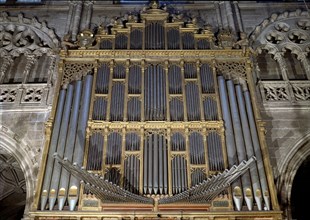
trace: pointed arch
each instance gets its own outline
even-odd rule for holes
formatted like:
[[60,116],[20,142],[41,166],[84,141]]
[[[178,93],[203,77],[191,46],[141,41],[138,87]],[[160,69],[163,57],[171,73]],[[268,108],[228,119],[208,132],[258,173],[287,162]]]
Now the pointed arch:
[[310,154],[310,132],[304,136],[297,141],[286,155],[286,156],[279,165],[279,178],[277,182],[277,186],[279,198],[281,202],[280,202],[283,206],[284,213],[288,219],[291,219],[291,214],[290,205],[292,189],[294,179],[299,168],[306,159]]
[[36,156],[32,150],[33,148],[24,141],[19,138],[15,133],[8,128],[4,126],[0,126],[0,147],[12,155],[16,159],[20,166],[25,178],[26,186],[26,202],[24,214],[24,219],[26,219],[31,208],[32,203],[34,198],[35,187],[36,181],[36,176],[38,169],[38,165],[36,159],[35,161]]

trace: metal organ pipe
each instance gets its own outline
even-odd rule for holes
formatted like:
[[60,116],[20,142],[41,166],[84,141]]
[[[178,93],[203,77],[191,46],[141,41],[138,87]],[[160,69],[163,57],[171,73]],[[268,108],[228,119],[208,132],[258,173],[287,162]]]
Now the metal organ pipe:
[[[75,140],[75,147],[73,155],[73,162],[77,163],[80,167],[82,165],[84,154],[84,150],[86,134],[86,129],[89,111],[91,97],[91,93],[93,76],[91,75],[86,75],[83,80],[83,89],[82,94],[81,103],[83,103],[80,108],[77,129],[77,134]],[[70,185],[68,199],[69,207],[70,211],[73,211],[75,207],[78,200],[79,184],[79,180],[73,176],[71,174],[70,182],[69,187]],[[71,189],[72,193],[69,193]]]
[[[66,141],[64,157],[69,159],[67,160],[72,161],[72,159],[74,148],[74,143],[75,141],[77,124],[79,107],[80,103],[82,86],[82,82],[79,80],[74,82],[76,83],[75,84],[74,89],[75,89],[72,107],[70,117],[70,122]],[[68,186],[69,182],[70,174],[66,169],[62,168],[60,181],[58,197],[58,206],[59,210],[62,210],[65,202],[68,191]]]
[[213,131],[208,134],[207,139],[208,152],[209,160],[209,169],[213,171],[219,171],[224,170],[224,164],[223,157],[222,148],[220,140],[220,136],[214,131]]
[[125,87],[123,83],[117,82],[113,84],[112,88],[111,107],[110,116],[111,114],[111,121],[121,121],[123,120],[124,106],[124,97]]
[[[238,156],[239,162],[243,161],[247,159],[247,156],[245,150],[244,138],[243,137],[242,128],[239,115],[239,111],[237,103],[235,91],[234,86],[233,80],[229,80],[225,83],[227,83],[229,99],[233,124],[234,134],[235,134],[236,148]],[[242,182],[244,196],[247,206],[249,210],[252,210],[253,204],[253,196],[252,192],[249,172],[247,172],[243,174],[241,178]]]
[[108,65],[107,64],[103,64],[98,70],[96,81],[96,93],[102,94],[106,94],[108,93],[109,81],[110,73],[110,69]]
[[144,171],[143,186],[144,194],[167,194],[168,190],[168,180],[167,171],[168,167],[167,160],[167,150],[165,137],[161,134],[154,133],[146,135],[145,139],[144,154]]
[[108,143],[106,155],[106,164],[121,164],[121,160],[122,148],[121,150],[122,142],[122,138],[120,134],[115,132],[112,133],[108,135]]
[[[70,111],[72,106],[73,89],[73,85],[69,84],[67,88],[66,100],[65,103],[61,124],[58,141],[57,146],[57,151],[58,155],[62,158],[64,154],[66,137],[68,129],[70,115]],[[56,200],[58,189],[61,172],[61,166],[58,162],[54,164],[53,172],[51,180],[49,199],[49,210],[53,210]]]
[[[247,156],[249,158],[255,155],[254,153],[251,134],[250,133],[250,129],[248,121],[247,113],[245,108],[245,104],[243,95],[241,85],[236,85],[235,87],[236,91],[241,121],[245,144],[246,148]],[[256,162],[254,167],[254,165],[250,167],[250,173],[251,179],[254,195],[255,200],[259,210],[262,210],[262,204],[261,189],[257,169]]]
[[104,145],[104,138],[102,134],[98,132],[97,132],[93,134],[92,134],[89,141],[90,142],[88,151],[87,164],[86,169],[89,170],[101,170],[102,168],[102,152]]
[[271,209],[269,193],[267,181],[262,156],[261,150],[259,142],[255,120],[252,107],[250,95],[249,91],[244,91],[244,95],[247,113],[249,122],[250,130],[252,138],[255,155],[257,159],[257,165],[260,181],[261,186],[263,194],[264,201],[266,206],[266,209],[269,210]]
[[54,160],[53,155],[57,148],[57,144],[59,133],[62,116],[66,93],[66,89],[61,89],[59,93],[59,94],[56,113],[54,122],[53,126],[53,130],[52,132],[50,145],[47,158],[46,167],[42,188],[41,199],[41,210],[45,210],[45,205],[46,207],[48,197],[49,189],[53,168]]
[[[229,103],[228,99],[228,95],[226,87],[225,80],[223,76],[218,76],[218,78],[219,92],[222,110],[223,118],[225,125],[225,136],[227,149],[228,161],[230,169],[233,165],[238,164],[238,159],[236,153],[236,148],[233,129],[231,116]],[[237,189],[241,189],[241,184],[240,179],[239,179],[232,183],[233,193],[233,199],[237,209],[239,211],[241,210],[242,206],[243,199],[242,192]]]
[[185,87],[186,92],[187,108],[188,119],[189,121],[193,121],[200,120],[200,108],[199,99],[196,97],[199,97],[198,85],[197,87],[196,83],[190,82],[189,82]]

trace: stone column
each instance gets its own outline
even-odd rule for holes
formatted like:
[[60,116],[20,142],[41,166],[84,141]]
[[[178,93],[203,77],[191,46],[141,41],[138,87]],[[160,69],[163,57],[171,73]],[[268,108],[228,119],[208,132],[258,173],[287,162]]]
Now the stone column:
[[11,56],[6,56],[3,58],[3,62],[0,69],[0,85],[3,81],[5,76],[5,72],[6,73],[13,62],[13,60]]
[[310,80],[310,65],[308,60],[307,59],[307,54],[306,52],[302,52],[297,54],[297,59],[300,60],[304,68],[305,72],[307,76],[307,79]]
[[238,1],[233,1],[235,11],[237,19],[239,31],[242,32],[244,32],[243,25],[242,26],[242,21],[239,8],[238,3]]
[[286,64],[283,56],[283,52],[276,52],[274,55],[274,59],[278,62],[281,72],[283,79],[283,80],[287,81],[289,80],[288,77],[287,70],[288,72],[287,68],[287,65]]
[[77,36],[79,29],[81,19],[82,7],[82,1],[77,1],[76,4],[75,13],[73,18],[72,35],[72,40],[75,41],[77,40]]
[[70,34],[72,31],[72,23],[73,11],[76,4],[76,2],[72,1],[70,1],[69,4],[69,10],[67,18],[66,28],[65,31],[66,29],[66,34]]
[[224,1],[225,9],[228,22],[228,26],[234,34],[236,33],[236,29],[235,27],[233,14],[232,10],[231,3],[230,1]]
[[223,29],[223,25],[221,15],[220,6],[218,1],[214,1],[214,5],[216,10],[216,16],[218,24],[218,26],[220,30]]
[[86,1],[88,2],[84,2],[84,6],[86,7],[84,7],[86,10],[86,15],[85,17],[83,29],[89,29],[90,27],[91,20],[93,8],[93,1]]
[[53,79],[54,71],[55,71],[56,59],[56,55],[48,55],[49,65],[48,64],[47,83],[48,85],[52,85],[55,83],[53,82],[57,80],[55,79]]
[[27,60],[23,73],[24,78],[23,79],[23,84],[27,83],[28,78],[31,68],[37,60],[37,56],[33,55],[27,55]]

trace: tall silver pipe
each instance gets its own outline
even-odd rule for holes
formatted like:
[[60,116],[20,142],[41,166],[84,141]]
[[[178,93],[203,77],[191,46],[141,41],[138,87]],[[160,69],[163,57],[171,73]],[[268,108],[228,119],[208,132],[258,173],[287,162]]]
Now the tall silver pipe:
[[[77,132],[75,142],[75,147],[73,155],[73,162],[78,164],[79,166],[83,166],[82,165],[84,154],[84,150],[86,135],[86,130],[90,104],[91,96],[92,83],[93,77],[92,75],[86,75],[83,80],[83,89],[82,94],[81,103],[83,103],[80,108],[77,128]],[[79,180],[73,176],[71,176],[70,181],[69,195],[68,196],[69,207],[70,211],[73,211],[75,207],[78,200],[79,186]],[[74,193],[70,194],[70,190],[71,188]]]
[[48,197],[50,183],[54,164],[54,160],[53,155],[56,151],[57,147],[57,143],[60,129],[60,127],[62,116],[63,109],[65,101],[66,91],[65,89],[61,89],[59,93],[59,96],[57,104],[57,108],[52,132],[50,145],[47,158],[45,174],[44,175],[43,185],[42,189],[41,198],[41,210],[45,210],[46,205]]
[[163,194],[163,188],[164,190],[163,184],[164,184],[163,180],[164,176],[163,175],[163,140],[164,138],[161,134],[159,137],[159,143],[158,154],[159,176],[159,194]]
[[267,180],[263,162],[261,150],[259,142],[255,120],[253,113],[253,112],[250,95],[249,91],[244,91],[244,95],[246,107],[247,114],[248,116],[250,129],[252,138],[255,155],[257,159],[257,167],[259,175],[261,187],[262,188],[263,196],[267,211],[271,209],[269,192]]
[[[74,148],[74,144],[76,133],[77,123],[78,117],[78,113],[80,102],[81,96],[82,82],[79,80],[75,82],[74,90],[75,89],[70,118],[70,122],[67,135],[64,157],[68,159],[70,161],[72,161],[72,159]],[[69,182],[70,174],[66,169],[62,168],[60,182],[58,196],[58,206],[59,210],[62,210],[65,202],[68,191],[68,186]]]
[[151,194],[152,194],[153,190],[153,171],[152,166],[154,162],[153,161],[153,142],[152,144],[153,140],[153,134],[152,134],[148,136],[148,146],[149,144],[148,149],[148,193]]
[[[248,121],[247,112],[246,112],[244,99],[241,86],[240,85],[236,85],[235,87],[236,91],[241,121],[244,138],[246,149],[247,157],[250,158],[255,155],[254,152],[251,134],[249,125]],[[262,210],[262,203],[261,190],[257,167],[256,162],[254,167],[254,165],[253,164],[250,168],[250,173],[251,179],[254,195],[255,200],[259,210]]]
[[[229,103],[228,99],[228,95],[226,87],[225,80],[223,76],[218,76],[219,94],[220,96],[221,106],[223,117],[225,128],[225,137],[228,160],[228,163],[230,168],[237,164],[238,164],[238,160],[236,152],[236,148],[234,136],[231,116]],[[238,189],[241,189],[241,184],[240,179],[239,179],[232,183],[233,195],[233,199],[236,207],[238,211],[240,211],[242,207],[243,200],[243,196],[241,191]]]
[[168,164],[167,147],[167,143],[165,137],[163,137],[163,163],[164,161],[163,166],[164,166],[163,170],[164,180],[164,194],[167,194],[168,192]]
[[153,151],[153,156],[154,160],[153,165],[153,174],[154,178],[153,185],[154,193],[157,194],[158,192],[158,186],[159,188],[158,179],[158,148],[159,140],[158,136],[159,136],[158,134],[154,134]]
[[[66,138],[68,130],[69,120],[70,116],[70,112],[72,105],[73,89],[73,85],[69,84],[67,88],[66,100],[62,117],[61,124],[58,141],[57,144],[57,151],[58,155],[62,158],[64,154]],[[56,200],[61,172],[61,166],[59,163],[55,163],[54,165],[50,188],[49,203],[49,210],[53,210]]]
[[148,138],[149,137],[145,136],[144,143],[144,148],[143,167],[144,171],[143,169],[143,193],[146,194],[147,194],[148,190]]
[[[245,146],[242,129],[239,113],[234,86],[233,80],[229,80],[225,83],[227,83],[229,99],[233,124],[234,134],[235,134],[236,148],[239,161],[240,162],[247,160],[247,156],[245,150]],[[252,210],[253,204],[253,196],[252,192],[249,172],[247,170],[247,172],[243,174],[241,178],[242,182],[244,196],[247,206],[249,210]]]

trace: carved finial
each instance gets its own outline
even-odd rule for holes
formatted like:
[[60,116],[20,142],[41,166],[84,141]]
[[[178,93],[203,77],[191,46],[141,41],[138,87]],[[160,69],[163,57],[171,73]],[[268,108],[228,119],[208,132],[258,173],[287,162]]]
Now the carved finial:
[[23,23],[23,21],[24,17],[22,13],[19,13],[18,15],[18,19],[19,23]]
[[8,21],[8,13],[6,12],[2,12],[1,15],[3,19],[3,21]]
[[152,0],[150,3],[150,8],[154,9],[158,9],[159,7],[159,1],[157,0]]

